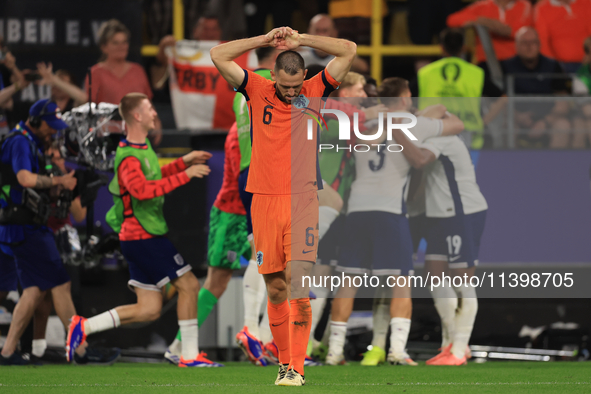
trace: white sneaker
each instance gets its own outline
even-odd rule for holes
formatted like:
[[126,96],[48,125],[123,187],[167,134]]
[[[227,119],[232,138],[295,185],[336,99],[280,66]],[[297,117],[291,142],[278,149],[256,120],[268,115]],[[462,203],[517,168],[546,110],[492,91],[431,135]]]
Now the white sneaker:
[[338,355],[331,352],[330,351],[326,357],[325,364],[327,365],[331,365],[335,366],[338,365],[345,365],[346,363],[345,359],[343,354],[338,354]]
[[164,355],[165,359],[172,364],[177,365],[180,363],[180,359],[182,355],[182,342],[175,339],[172,344],[168,347]]
[[407,353],[397,354],[394,353],[390,351],[388,355],[387,360],[391,365],[402,365],[417,366],[418,364],[410,358],[410,357]]

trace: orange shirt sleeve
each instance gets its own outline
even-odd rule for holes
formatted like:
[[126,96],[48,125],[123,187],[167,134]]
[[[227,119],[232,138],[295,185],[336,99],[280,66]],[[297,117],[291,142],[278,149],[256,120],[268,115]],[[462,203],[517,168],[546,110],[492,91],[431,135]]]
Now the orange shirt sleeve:
[[336,81],[325,69],[322,72],[313,77],[309,80],[304,82],[306,84],[307,92],[308,97],[326,97],[335,90],[339,88],[340,82]]
[[476,20],[483,15],[482,9],[484,2],[478,1],[456,12],[449,15],[447,19],[447,25],[450,27],[463,27],[467,22],[471,22]]
[[245,76],[242,84],[236,91],[243,94],[247,102],[251,100],[251,95],[253,95],[262,88],[267,85],[275,83],[251,71],[243,69]]

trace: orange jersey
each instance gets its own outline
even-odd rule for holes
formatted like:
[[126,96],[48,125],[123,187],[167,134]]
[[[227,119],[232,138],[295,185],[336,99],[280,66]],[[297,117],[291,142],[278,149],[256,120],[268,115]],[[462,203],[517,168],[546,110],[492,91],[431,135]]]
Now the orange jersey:
[[535,27],[539,36],[542,54],[561,62],[573,62],[577,63],[583,61],[584,53],[583,44],[586,38],[591,35],[591,1],[587,0],[576,0],[572,1],[568,4],[564,4],[553,1],[543,0],[536,4],[534,13]]
[[[244,95],[248,104],[251,129],[252,155],[246,191],[257,194],[288,195],[314,190],[322,187],[318,162],[317,132],[312,133],[312,138],[308,139],[307,120],[312,118],[303,112],[305,108],[285,103],[276,96],[275,82],[267,79],[250,71],[244,70],[245,76],[243,84],[236,90]],[[324,102],[320,98],[326,97],[341,84],[335,80],[325,71],[304,82],[299,98],[295,99],[305,103],[309,113],[315,116]]]
[[[494,0],[479,0],[456,12],[448,16],[446,24],[450,27],[462,27],[468,22],[473,22],[477,21],[479,17],[485,17],[497,20],[511,27],[511,37],[503,37],[491,33],[492,43],[498,60],[501,61],[515,56],[515,45],[514,38],[515,34],[521,27],[533,25],[532,12],[532,7],[530,2],[525,0],[517,0],[508,4],[503,10]],[[482,45],[477,36],[476,45],[476,50],[477,64],[486,60],[486,56]]]

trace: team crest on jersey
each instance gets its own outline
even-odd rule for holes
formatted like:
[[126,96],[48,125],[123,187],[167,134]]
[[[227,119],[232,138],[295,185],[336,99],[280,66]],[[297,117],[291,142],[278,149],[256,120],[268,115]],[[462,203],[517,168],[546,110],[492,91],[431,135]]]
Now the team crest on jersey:
[[257,266],[258,264],[259,268],[263,263],[263,252],[259,251],[258,251],[256,255]]
[[145,163],[148,169],[151,169],[150,162],[149,164],[148,158],[145,158]]
[[308,107],[309,103],[309,99],[307,98],[302,94],[301,93],[298,97],[293,100],[293,104],[296,108],[301,109]]
[[184,265],[184,260],[182,256],[178,253],[173,258],[177,265],[181,266]]

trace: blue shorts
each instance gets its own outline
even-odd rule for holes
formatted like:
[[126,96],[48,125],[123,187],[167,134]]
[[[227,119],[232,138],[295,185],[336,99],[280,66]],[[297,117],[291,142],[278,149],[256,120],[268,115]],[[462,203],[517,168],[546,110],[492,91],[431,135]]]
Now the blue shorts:
[[412,255],[412,243],[408,220],[405,215],[401,215],[380,211],[370,211],[366,212],[354,212],[349,214],[346,219],[344,240],[341,244],[339,258],[336,270],[342,272],[353,274],[390,275],[400,275],[405,276],[414,274]]
[[430,218],[423,215],[411,218],[411,225],[413,242],[416,249],[421,238],[426,239],[427,245],[425,259],[431,261],[447,261],[450,269],[474,267],[478,264],[480,242],[484,229],[486,214],[486,210],[476,213],[445,218]]
[[14,257],[10,255],[5,253],[6,252],[12,253],[10,249],[6,246],[0,244],[0,292],[8,292],[18,290],[18,280],[16,267],[16,263]]
[[129,265],[130,278],[128,285],[132,291],[137,287],[147,290],[158,291],[169,282],[191,271],[192,267],[186,263],[169,239],[165,237],[158,237],[149,239],[130,241],[121,241],[121,249],[122,253]]
[[247,167],[240,172],[238,180],[239,184],[239,194],[245,208],[246,213],[247,225],[247,231],[249,236],[253,233],[252,222],[251,209],[253,194],[245,190],[247,182],[249,171],[249,167]]
[[24,225],[24,241],[16,245],[10,245],[14,255],[16,263],[17,273],[20,284],[23,289],[36,286],[42,291],[48,290],[63,284],[69,282],[70,278],[63,263],[59,252],[56,245],[53,233],[47,228],[31,228]]
[[346,215],[339,215],[334,221],[319,243],[318,248],[318,254],[317,263],[323,265],[330,265],[335,266],[338,262],[339,249],[341,245],[345,233]]

